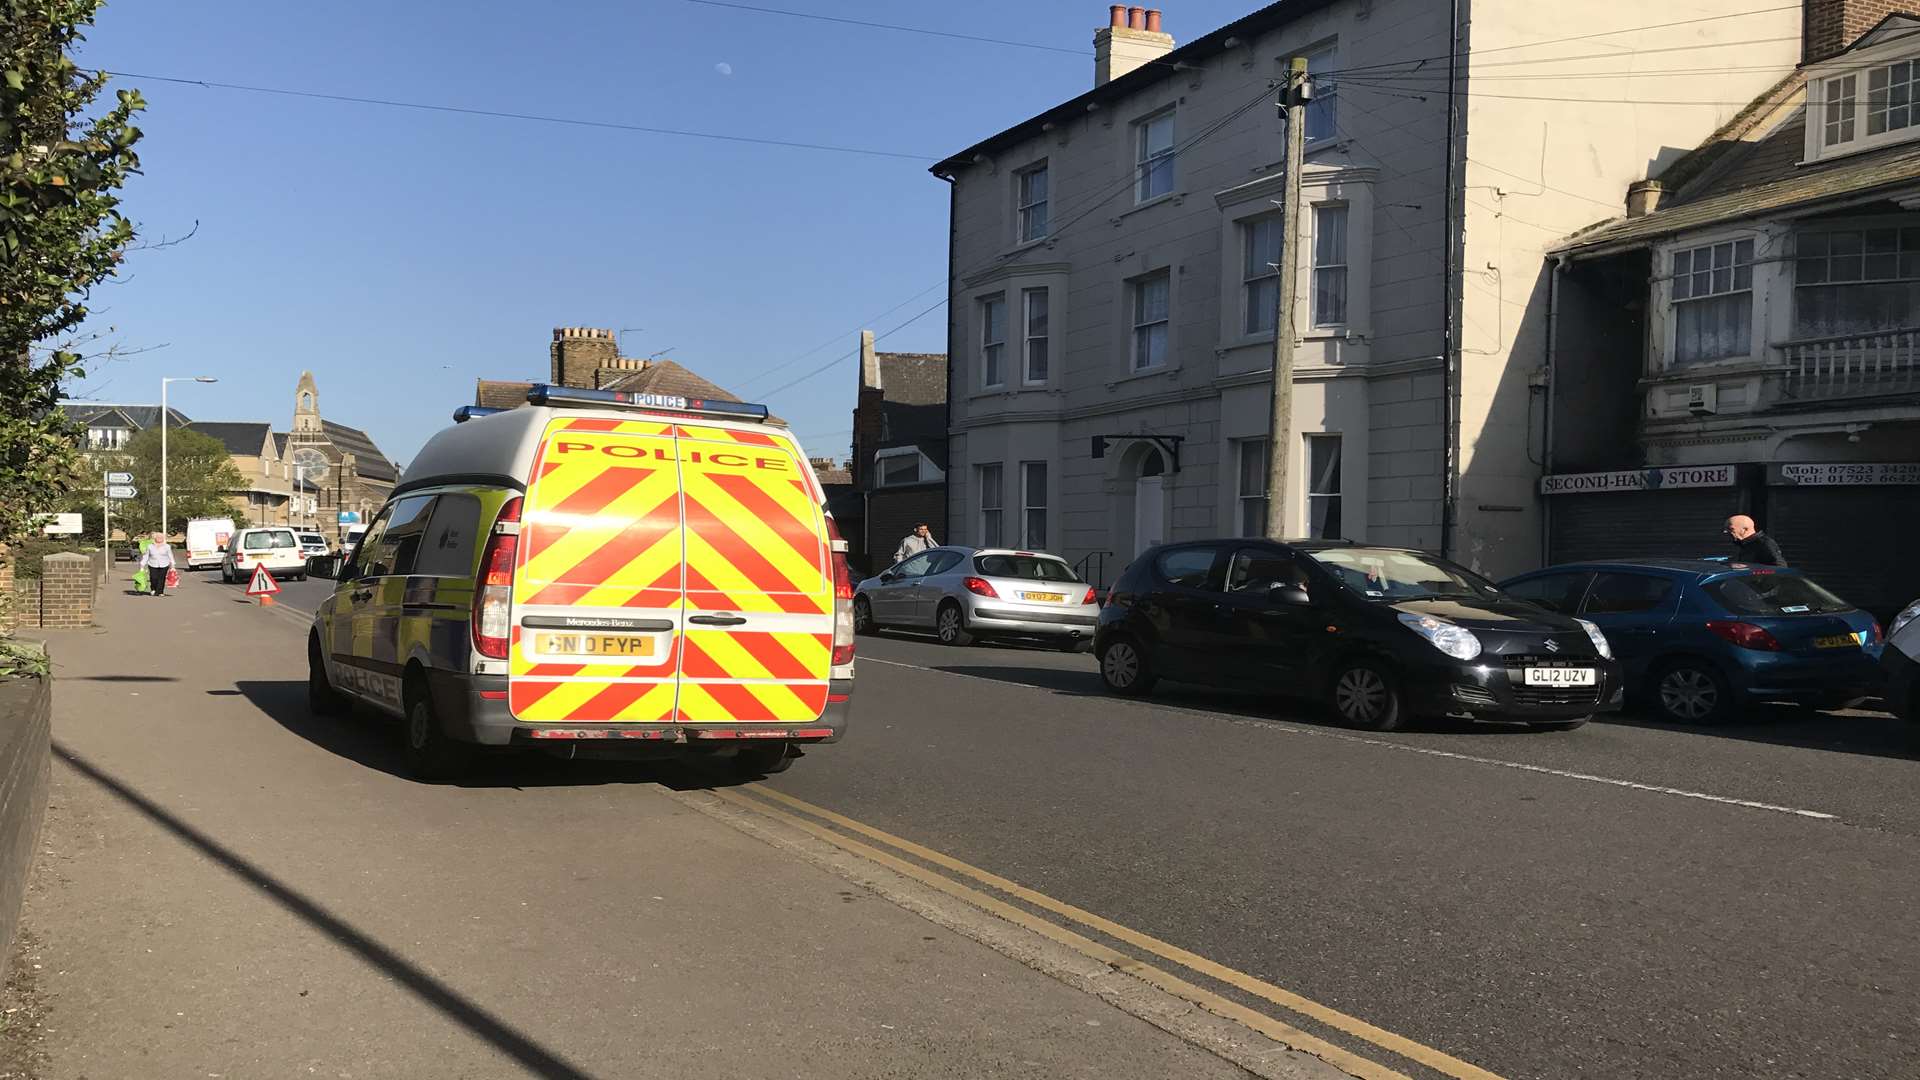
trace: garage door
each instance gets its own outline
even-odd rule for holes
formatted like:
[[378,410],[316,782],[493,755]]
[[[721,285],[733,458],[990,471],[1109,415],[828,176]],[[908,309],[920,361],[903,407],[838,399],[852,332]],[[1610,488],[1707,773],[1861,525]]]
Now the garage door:
[[1727,516],[1740,512],[1739,490],[1705,488],[1673,491],[1644,491],[1549,496],[1551,513],[1550,560],[1555,563],[1637,557],[1669,557],[1692,558],[1726,555],[1729,547],[1723,532]]
[[1780,543],[1787,560],[1844,598],[1884,619],[1920,596],[1920,564],[1911,551],[1912,538],[1920,531],[1920,490],[1910,486],[1853,486],[1849,487],[1774,487],[1769,490],[1766,530]]

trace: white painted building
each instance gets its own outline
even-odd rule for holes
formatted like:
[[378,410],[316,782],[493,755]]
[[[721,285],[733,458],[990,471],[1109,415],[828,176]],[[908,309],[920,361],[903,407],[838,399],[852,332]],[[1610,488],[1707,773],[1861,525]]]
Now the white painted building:
[[[1302,241],[1292,253],[1299,281],[1289,531],[1440,549],[1494,574],[1538,563],[1547,246],[1617,203],[1626,184],[1682,155],[1795,65],[1801,17],[1723,0],[1688,5],[1459,0],[1457,34],[1449,5],[1431,0],[1282,0],[1176,49],[1155,14],[1119,9],[1096,35],[1095,87],[954,155],[934,170],[953,183],[950,320],[949,536],[954,541],[1046,546],[1111,578],[1150,542],[1261,531],[1284,132],[1273,99],[1290,55],[1308,56],[1317,97],[1308,114]],[[1454,401],[1451,441],[1442,406]]]

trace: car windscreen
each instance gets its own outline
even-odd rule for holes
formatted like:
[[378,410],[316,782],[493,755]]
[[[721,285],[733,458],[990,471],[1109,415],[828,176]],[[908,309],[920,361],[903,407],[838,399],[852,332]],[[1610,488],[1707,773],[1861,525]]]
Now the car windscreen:
[[976,557],[973,561],[976,572],[987,577],[1073,583],[1079,580],[1069,566],[1057,559],[1025,555],[985,555]]
[[1501,595],[1492,585],[1471,572],[1440,559],[1417,552],[1359,547],[1342,547],[1308,551],[1310,556],[1340,582],[1371,601],[1392,602],[1440,597],[1494,599]]
[[1703,588],[1731,614],[1750,616],[1786,616],[1839,613],[1852,610],[1853,606],[1806,577],[1794,574],[1756,572],[1713,581]]
[[286,549],[298,546],[291,532],[263,532],[246,534],[242,546],[244,550]]

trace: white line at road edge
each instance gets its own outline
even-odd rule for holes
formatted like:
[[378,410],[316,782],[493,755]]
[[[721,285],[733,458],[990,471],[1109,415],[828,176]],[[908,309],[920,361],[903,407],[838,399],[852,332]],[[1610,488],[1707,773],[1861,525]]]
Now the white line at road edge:
[[[1822,812],[1583,773],[1512,761],[1402,744],[1389,741],[1300,726],[1283,720],[1262,720],[1262,724],[1278,730],[1411,753],[1500,767],[1617,787],[1820,820],[1838,820],[1837,815]],[[1039,689],[1025,684],[982,676],[863,656],[858,661],[913,669],[989,682],[999,685]],[[1233,721],[1231,716],[1181,706],[1171,706],[1182,711]],[[1114,704],[1152,706],[1115,698]]]

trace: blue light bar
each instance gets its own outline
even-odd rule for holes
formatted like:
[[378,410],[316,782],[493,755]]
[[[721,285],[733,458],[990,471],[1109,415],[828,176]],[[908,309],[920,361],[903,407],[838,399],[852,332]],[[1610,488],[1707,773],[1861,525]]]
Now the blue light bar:
[[464,423],[470,420],[493,415],[507,410],[477,406],[463,406],[456,409],[452,415],[455,423]]
[[575,406],[605,408],[625,408],[686,413],[763,422],[770,416],[766,405],[695,398],[673,395],[567,387],[537,384],[528,390],[527,401],[536,406]]

